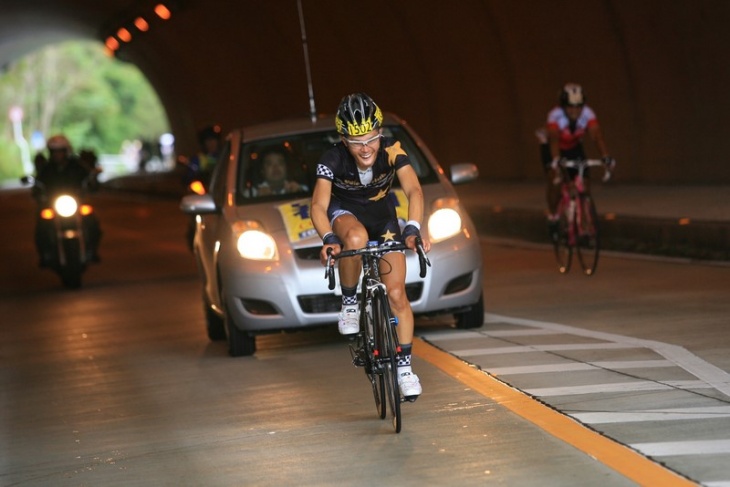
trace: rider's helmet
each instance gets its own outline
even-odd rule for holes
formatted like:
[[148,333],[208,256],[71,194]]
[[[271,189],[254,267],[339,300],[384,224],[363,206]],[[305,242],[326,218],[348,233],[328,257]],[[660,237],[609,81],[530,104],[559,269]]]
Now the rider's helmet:
[[581,85],[574,83],[567,83],[561,90],[559,97],[559,102],[562,107],[571,106],[583,106],[585,103],[585,97]]
[[199,130],[198,134],[198,141],[201,148],[205,149],[206,145],[206,141],[210,139],[220,140],[221,136],[221,125],[216,124],[206,126]]
[[343,97],[339,105],[335,119],[336,128],[339,133],[344,136],[358,136],[366,134],[381,126],[383,122],[383,115],[381,110],[367,94],[361,93],[355,93]]
[[64,135],[58,134],[51,137],[47,140],[47,147],[49,151],[65,150],[66,155],[70,155],[72,151],[72,147],[68,139]]

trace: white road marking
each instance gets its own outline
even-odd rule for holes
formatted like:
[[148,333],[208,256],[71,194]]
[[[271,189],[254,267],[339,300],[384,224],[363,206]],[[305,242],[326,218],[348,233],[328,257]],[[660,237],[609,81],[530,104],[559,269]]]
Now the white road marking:
[[712,407],[680,408],[663,409],[643,410],[624,412],[591,412],[570,414],[570,416],[586,424],[604,424],[638,422],[674,421],[702,419],[725,418],[730,417],[730,406],[716,406]]
[[576,344],[559,344],[497,347],[456,350],[450,351],[455,355],[462,357],[485,355],[538,352],[563,351],[590,350],[600,350],[617,349],[638,348],[634,345],[618,343],[580,343]]
[[629,445],[635,449],[648,456],[667,456],[690,455],[719,454],[726,454],[730,453],[730,440],[724,439],[720,440],[696,440],[661,442],[639,443]]
[[526,319],[516,318],[500,315],[485,313],[485,322],[499,322],[552,330],[574,335],[609,341],[626,346],[626,348],[648,348],[705,382],[713,388],[730,397],[730,374],[719,368],[699,358],[682,347],[651,340],[640,339],[614,334],[589,330],[553,323]]
[[609,361],[582,363],[571,363],[549,364],[526,366],[498,367],[485,369],[488,372],[498,376],[505,375],[513,375],[539,373],[580,371],[602,369],[616,370],[673,367],[677,365],[666,360],[646,360],[644,361]]
[[[640,339],[609,333],[588,330],[560,324],[485,313],[485,322],[520,327],[514,330],[509,329],[472,331],[428,334],[426,338],[435,342],[463,339],[481,345],[477,340],[564,334],[603,342],[512,346],[493,346],[449,351],[454,355],[462,357],[535,352],[554,352],[574,350],[643,349],[649,350],[664,358],[651,360],[575,362],[549,363],[533,365],[497,367],[484,370],[498,376],[549,373],[566,373],[599,369],[613,370],[648,369],[678,367],[700,380],[637,380],[626,382],[526,389],[522,391],[539,398],[558,396],[594,394],[620,394],[646,391],[715,389],[730,398],[730,374],[696,356],[682,347],[657,341]],[[718,426],[725,424],[730,415],[730,406],[709,406],[623,411],[604,411],[564,413],[587,425],[640,423],[720,419]],[[719,455],[730,455],[730,439],[684,440],[681,436],[674,441],[640,442],[628,445],[648,457]],[[702,480],[702,485],[709,487],[730,487],[730,480],[716,478]]]
[[568,395],[579,395],[599,393],[612,393],[646,391],[678,389],[688,390],[712,388],[712,386],[701,380],[687,380],[685,381],[666,381],[662,382],[646,381],[623,382],[619,383],[596,384],[573,386],[538,388],[523,390],[528,394],[539,397],[544,397]]

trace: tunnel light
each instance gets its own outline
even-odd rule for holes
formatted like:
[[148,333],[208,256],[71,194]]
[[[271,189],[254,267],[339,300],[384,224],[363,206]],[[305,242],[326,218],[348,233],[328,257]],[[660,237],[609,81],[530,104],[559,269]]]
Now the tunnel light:
[[164,20],[168,20],[171,16],[171,11],[163,4],[158,4],[154,9],[155,14],[160,18]]
[[138,17],[134,20],[134,24],[137,29],[141,32],[145,32],[149,30],[149,25],[147,21],[142,17]]
[[109,36],[106,40],[105,42],[105,46],[111,51],[115,51],[119,48],[119,44],[118,40],[114,37],[113,36]]
[[121,41],[126,42],[130,42],[132,38],[132,36],[128,29],[127,29],[123,27],[117,31],[117,36]]

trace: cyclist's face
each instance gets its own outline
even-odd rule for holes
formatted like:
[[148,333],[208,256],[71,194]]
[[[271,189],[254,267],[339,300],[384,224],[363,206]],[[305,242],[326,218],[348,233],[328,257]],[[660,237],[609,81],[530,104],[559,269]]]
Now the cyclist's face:
[[360,167],[366,168],[373,165],[377,156],[377,152],[380,146],[381,133],[380,129],[376,129],[361,136],[343,138],[344,142]]

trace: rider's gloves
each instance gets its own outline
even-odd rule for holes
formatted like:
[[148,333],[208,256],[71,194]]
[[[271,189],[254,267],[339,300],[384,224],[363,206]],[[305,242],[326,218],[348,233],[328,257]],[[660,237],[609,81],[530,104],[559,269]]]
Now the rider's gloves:
[[420,231],[420,225],[415,221],[408,221],[402,232],[402,236],[404,240],[410,236],[414,236],[420,239],[421,238]]
[[338,236],[333,233],[334,232],[330,232],[326,234],[325,234],[323,238],[323,244],[326,245],[338,245],[342,246],[342,243]]
[[563,157],[558,156],[553,158],[550,164],[551,169],[556,170],[559,168],[559,164],[562,158]]

